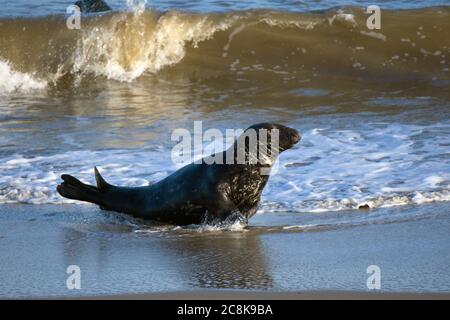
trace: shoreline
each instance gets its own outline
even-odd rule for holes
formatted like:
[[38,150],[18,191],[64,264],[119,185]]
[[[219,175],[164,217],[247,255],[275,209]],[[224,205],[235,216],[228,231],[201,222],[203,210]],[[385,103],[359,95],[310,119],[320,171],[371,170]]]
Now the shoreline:
[[416,293],[394,292],[358,292],[336,291],[288,292],[240,292],[226,291],[222,292],[212,291],[207,291],[203,292],[185,292],[163,293],[152,293],[124,295],[100,296],[83,296],[71,298],[59,298],[57,299],[82,300],[195,300],[199,301],[210,300],[216,301],[217,300],[274,300],[450,300],[450,293]]
[[[140,228],[91,206],[63,205],[44,206],[30,205],[0,205],[0,250],[3,258],[0,262],[0,299],[196,299],[244,300],[255,299],[448,299],[450,292],[450,236],[448,232],[450,225],[449,203],[442,203],[358,212],[319,214],[321,221],[336,222],[350,217],[366,222],[358,225],[345,225],[332,229],[324,229],[291,231],[276,227],[289,219],[298,224],[318,216],[297,213],[290,215],[264,214],[251,221],[253,229],[242,231],[212,231],[186,230],[160,231],[149,229],[145,232],[135,232]],[[381,268],[381,291],[371,292],[367,287],[367,267],[376,264]],[[66,286],[69,265],[78,265],[81,270],[81,290],[69,290]],[[408,220],[393,221],[388,219],[410,215]],[[370,220],[384,215],[387,221]]]

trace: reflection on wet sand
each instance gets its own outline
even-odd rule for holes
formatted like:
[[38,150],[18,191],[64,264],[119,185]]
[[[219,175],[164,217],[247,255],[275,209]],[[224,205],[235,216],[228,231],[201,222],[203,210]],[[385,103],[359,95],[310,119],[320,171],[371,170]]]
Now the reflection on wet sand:
[[[325,290],[366,291],[367,266],[376,262],[384,269],[383,292],[448,292],[449,230],[450,221],[446,202],[405,208],[379,209],[361,215],[392,217],[404,213],[414,217],[426,215],[426,219],[414,219],[389,223],[374,223],[317,232],[287,232],[272,228],[253,228],[243,231],[215,231],[156,229],[141,224],[133,225],[133,221],[117,219],[95,208],[76,205],[29,206],[25,205],[7,205],[0,207],[0,251],[2,255],[0,262],[0,297],[55,297],[144,294],[190,293],[194,299],[198,294],[236,293],[241,294],[247,291],[290,292]],[[66,270],[69,265],[78,265],[81,270],[81,290],[69,290],[66,285],[68,277]],[[350,216],[346,214],[315,214],[318,218],[333,223],[338,216],[343,220]],[[260,225],[282,225],[280,215],[273,215],[269,220],[260,221]],[[290,225],[298,224],[298,212],[283,220]]]
[[259,237],[256,235],[243,232],[244,233],[223,234],[208,237],[200,236],[188,237],[169,243],[168,249],[185,258],[190,264],[184,268],[185,275],[192,275],[192,285],[204,288],[224,288],[247,289],[267,289],[272,287],[272,280],[266,269],[266,263],[262,246]]
[[[266,260],[258,234],[251,232],[222,232],[215,234],[185,234],[181,235],[139,234],[132,232],[129,226],[118,225],[92,225],[81,230],[80,226],[65,228],[63,236],[65,265],[78,264],[100,288],[103,282],[113,281],[120,282],[125,281],[135,286],[136,292],[162,291],[183,287],[200,288],[254,289],[262,290],[269,289],[273,286],[272,279],[266,268]],[[172,283],[168,283],[168,274],[171,275]],[[96,229],[96,235],[91,232],[90,228]]]

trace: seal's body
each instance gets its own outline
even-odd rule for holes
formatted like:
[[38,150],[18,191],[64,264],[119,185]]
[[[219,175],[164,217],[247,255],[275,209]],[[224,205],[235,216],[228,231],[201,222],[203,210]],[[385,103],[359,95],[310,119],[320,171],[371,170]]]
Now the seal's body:
[[[204,158],[200,164],[192,163],[184,167],[162,180],[149,186],[133,188],[119,187],[108,184],[100,175],[95,167],[95,174],[97,187],[85,184],[70,175],[61,175],[64,182],[57,187],[57,191],[64,197],[98,204],[102,209],[120,212],[132,215],[136,217],[180,225],[195,224],[221,221],[234,217],[246,220],[255,214],[259,203],[262,191],[268,180],[269,176],[263,169],[269,170],[279,152],[289,149],[301,139],[296,130],[275,124],[266,123],[254,125],[246,130],[279,130],[279,148],[263,161],[254,162],[248,161],[253,155],[249,147],[236,141],[232,147],[226,151],[210,156],[216,158],[216,163],[211,163],[210,157]],[[238,150],[241,145],[245,146],[245,160],[242,164],[237,161]],[[222,164],[217,163],[219,158],[223,159]],[[230,158],[236,162],[230,164]]]
[[75,5],[79,7],[81,12],[86,13],[94,13],[107,11],[111,10],[111,8],[105,1],[101,0],[80,0],[76,2],[75,1]]

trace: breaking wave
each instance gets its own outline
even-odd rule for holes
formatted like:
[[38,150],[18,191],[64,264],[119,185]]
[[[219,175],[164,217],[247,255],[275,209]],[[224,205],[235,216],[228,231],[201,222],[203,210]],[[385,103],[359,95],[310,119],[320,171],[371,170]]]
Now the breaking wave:
[[159,12],[140,8],[133,11],[115,12],[83,18],[81,30],[68,30],[64,16],[54,16],[32,19],[19,18],[1,20],[0,41],[1,74],[14,72],[15,82],[0,85],[0,90],[4,92],[33,88],[41,89],[47,83],[81,84],[84,80],[99,78],[130,82],[144,76],[154,76],[163,72],[164,76],[208,77],[221,75],[271,77],[318,77],[323,76],[346,77],[369,81],[416,81],[442,83],[450,81],[449,63],[450,39],[442,35],[450,28],[450,11],[449,7],[383,11],[383,25],[381,30],[368,30],[366,26],[367,15],[360,9],[353,7],[325,12],[294,13],[260,10],[239,11],[213,14],[189,13],[177,11]]
[[25,91],[38,90],[46,88],[48,82],[37,79],[30,75],[26,73],[22,73],[17,71],[12,70],[10,64],[1,60],[0,61],[0,94],[4,93],[8,93],[20,91]]

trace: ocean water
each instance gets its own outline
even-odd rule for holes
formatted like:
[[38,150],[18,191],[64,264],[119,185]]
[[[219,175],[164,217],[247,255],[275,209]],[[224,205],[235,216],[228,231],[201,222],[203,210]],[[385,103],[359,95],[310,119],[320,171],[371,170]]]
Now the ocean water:
[[[405,0],[381,0],[377,1],[359,0],[317,0],[313,1],[293,0],[249,0],[245,1],[235,0],[198,0],[187,1],[173,0],[109,0],[105,2],[114,10],[126,10],[132,7],[144,5],[159,11],[176,10],[195,12],[225,12],[233,10],[266,9],[295,12],[305,12],[315,10],[325,10],[336,7],[349,6],[353,6],[366,7],[370,5],[377,5],[382,8],[389,9],[405,9],[429,7],[442,6],[448,5],[448,1],[444,0],[415,0],[411,1]],[[19,16],[46,16],[50,14],[64,14],[67,7],[76,1],[66,0],[42,0],[36,1],[16,0],[3,0],[0,16],[18,17]]]
[[159,1],[144,2],[108,1],[115,11],[83,16],[80,30],[67,30],[65,10],[71,1],[3,1],[0,8],[0,204],[23,203],[35,206],[72,202],[59,196],[55,190],[62,173],[72,174],[87,182],[94,182],[93,167],[97,165],[108,182],[137,187],[159,180],[181,167],[170,159],[175,143],[170,134],[177,128],[193,129],[194,121],[203,121],[203,129],[245,128],[254,123],[265,121],[279,122],[294,127],[302,133],[302,142],[279,158],[278,169],[265,189],[259,214],[297,213],[352,210],[364,205],[375,208],[450,201],[450,39],[446,32],[450,27],[450,8],[447,1],[381,1],[381,30],[369,30],[366,25],[368,1]]

